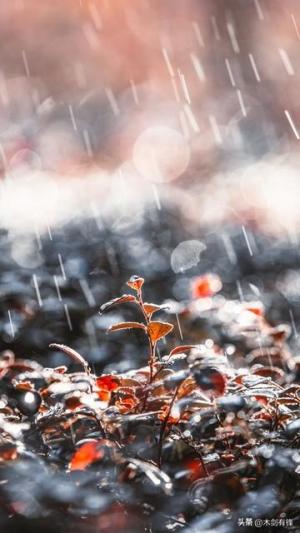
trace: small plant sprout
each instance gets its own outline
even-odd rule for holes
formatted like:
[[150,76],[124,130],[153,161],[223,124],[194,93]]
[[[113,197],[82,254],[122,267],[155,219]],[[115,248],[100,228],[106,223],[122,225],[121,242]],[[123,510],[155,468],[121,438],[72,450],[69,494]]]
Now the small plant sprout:
[[150,372],[149,382],[152,382],[154,375],[155,365],[157,361],[157,351],[156,353],[157,342],[168,335],[173,329],[173,325],[166,322],[152,320],[152,316],[157,312],[161,310],[162,306],[151,303],[147,303],[143,301],[142,287],[144,283],[144,278],[137,276],[133,276],[127,281],[127,285],[135,292],[135,295],[131,294],[125,294],[102,305],[99,312],[102,313],[108,309],[113,305],[117,305],[129,302],[136,304],[139,308],[143,317],[143,322],[120,322],[111,326],[108,330],[108,332],[119,331],[125,329],[142,329],[145,333],[148,339],[149,345],[149,354],[148,361]]

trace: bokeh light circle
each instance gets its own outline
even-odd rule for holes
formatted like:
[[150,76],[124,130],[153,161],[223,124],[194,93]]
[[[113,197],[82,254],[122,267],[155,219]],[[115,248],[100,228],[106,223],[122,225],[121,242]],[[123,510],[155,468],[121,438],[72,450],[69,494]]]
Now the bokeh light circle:
[[180,242],[177,246],[172,252],[170,260],[172,270],[176,273],[183,272],[195,266],[199,263],[200,259],[200,254],[206,249],[206,245],[200,241],[196,240],[188,240]]
[[188,166],[190,158],[190,149],[186,140],[182,134],[175,129],[163,126],[155,126],[144,130],[140,136],[136,140],[133,151],[133,161],[136,168],[141,175],[146,179],[152,182],[160,183],[172,181],[176,179],[185,171]]

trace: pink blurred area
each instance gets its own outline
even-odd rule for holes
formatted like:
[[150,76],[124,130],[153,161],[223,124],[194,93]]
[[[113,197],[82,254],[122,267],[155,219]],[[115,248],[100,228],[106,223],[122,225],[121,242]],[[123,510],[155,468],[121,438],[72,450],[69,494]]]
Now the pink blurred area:
[[[200,203],[204,219],[209,221],[224,217],[253,220],[260,224],[274,216],[281,219],[286,214],[278,204],[283,190],[290,200],[284,183],[288,182],[292,196],[299,192],[294,173],[298,163],[300,112],[298,93],[300,70],[300,3],[296,0],[94,0],[42,0],[13,0],[0,5],[1,46],[0,51],[0,164],[3,181],[9,179],[10,197],[5,186],[2,195],[5,203],[30,188],[33,195],[36,182],[42,195],[43,185],[51,180],[64,191],[69,187],[60,183],[64,177],[73,183],[67,197],[79,195],[74,204],[88,203],[95,194],[97,199],[107,198],[112,179],[121,174],[129,197],[136,183],[148,196],[153,183],[172,183],[172,194],[177,202],[177,189],[184,190],[183,203],[195,217]],[[296,209],[292,208],[291,223],[297,230],[299,222]],[[268,196],[270,189],[277,191],[271,208]],[[25,180],[26,187],[19,184],[11,190],[11,181]],[[74,179],[82,178],[90,184],[74,185]],[[284,182],[277,176],[278,169],[284,169]]]

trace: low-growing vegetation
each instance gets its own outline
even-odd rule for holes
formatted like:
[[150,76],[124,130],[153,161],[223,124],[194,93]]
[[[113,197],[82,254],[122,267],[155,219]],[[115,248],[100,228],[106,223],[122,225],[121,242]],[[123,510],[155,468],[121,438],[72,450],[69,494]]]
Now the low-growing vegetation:
[[[64,352],[80,370],[69,372],[66,366],[46,368],[32,360],[15,358],[13,353],[5,351],[1,358],[0,442],[1,496],[3,512],[15,519],[23,516],[34,521],[52,517],[63,527],[68,516],[67,528],[76,526],[78,531],[203,531],[213,528],[218,531],[233,531],[247,519],[288,520],[296,530],[300,506],[299,493],[300,455],[298,451],[300,424],[300,360],[291,354],[287,342],[290,331],[287,325],[274,326],[268,322],[261,303],[230,300],[217,294],[223,285],[217,276],[209,274],[192,280],[191,301],[170,309],[170,323],[156,318],[167,311],[167,306],[144,302],[142,277],[133,276],[127,283],[131,291],[101,306],[100,313],[107,313],[111,307],[123,304],[136,306],[137,320],[112,324],[107,333],[138,330],[144,334],[148,352],[148,365],[125,372],[96,375],[85,357],[68,346],[52,343],[51,348]],[[194,344],[179,344],[170,349],[165,339],[183,324],[188,324],[202,315],[219,330],[222,344],[211,338],[199,338]]]

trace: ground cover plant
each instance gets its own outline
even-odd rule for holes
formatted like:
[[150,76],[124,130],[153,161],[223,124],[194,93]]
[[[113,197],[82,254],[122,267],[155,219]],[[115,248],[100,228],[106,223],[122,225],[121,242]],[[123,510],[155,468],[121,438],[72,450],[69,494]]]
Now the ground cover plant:
[[[47,531],[61,530],[96,531],[203,531],[212,529],[227,532],[246,527],[248,532],[258,519],[263,521],[265,532],[275,527],[291,530],[299,528],[299,455],[300,359],[291,353],[288,343],[291,328],[286,324],[273,325],[267,320],[262,302],[233,300],[223,297],[221,279],[213,273],[191,279],[190,301],[160,304],[144,302],[144,278],[133,275],[127,283],[128,292],[102,305],[99,313],[109,315],[111,307],[135,306],[136,320],[113,323],[108,330],[109,335],[141,334],[140,347],[147,352],[148,365],[122,373],[95,373],[88,362],[88,354],[80,354],[71,347],[54,343],[49,348],[64,353],[72,365],[72,372],[65,366],[46,368],[33,360],[16,358],[8,349],[1,355],[0,454],[1,526],[10,530]],[[192,325],[200,317],[219,331],[222,344],[205,335],[188,345],[177,343],[178,334]]]

